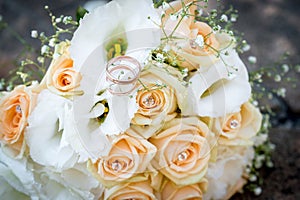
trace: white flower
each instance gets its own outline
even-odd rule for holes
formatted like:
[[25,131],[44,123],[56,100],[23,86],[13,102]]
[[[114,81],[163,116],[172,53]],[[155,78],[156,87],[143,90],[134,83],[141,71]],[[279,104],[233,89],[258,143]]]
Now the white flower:
[[259,187],[258,187],[254,189],[254,194],[258,196],[259,195],[262,193],[262,189]]
[[[102,46],[98,51],[97,57],[104,56],[105,53],[101,51],[106,42],[123,34],[125,34],[128,43],[128,47],[127,51],[134,50],[140,47],[152,47],[159,44],[159,37],[156,33],[160,33],[158,27],[152,22],[154,21],[158,22],[160,19],[155,9],[151,7],[152,2],[149,0],[114,0],[103,6],[95,8],[91,13],[85,15],[84,17],[80,22],[79,28],[75,31],[74,36],[71,42],[71,49],[70,47],[71,56],[74,60],[74,64],[77,69],[83,66],[84,62],[88,57],[97,47]],[[103,71],[103,67],[98,69]],[[150,15],[151,20],[147,19]]]
[[43,55],[49,53],[50,49],[50,47],[46,45],[43,45],[41,48],[41,55]]
[[287,96],[286,95],[286,89],[284,88],[279,88],[277,92],[277,95],[283,97]]
[[241,48],[243,49],[241,50],[245,51],[245,52],[250,50],[251,48],[252,47],[248,44],[247,44]]
[[56,18],[55,21],[56,23],[60,23],[62,20],[62,18]]
[[77,160],[77,156],[69,145],[66,141],[64,128],[65,122],[69,119],[66,119],[67,113],[66,113],[71,105],[70,100],[61,97],[54,94],[48,90],[44,90],[39,94],[38,99],[37,106],[36,106],[28,120],[29,125],[26,130],[25,137],[27,143],[30,150],[30,154],[33,160],[38,163],[47,166],[52,166],[58,169],[68,168],[73,166]]
[[274,78],[275,83],[276,82],[280,82],[281,80],[281,76],[278,74],[276,74]]
[[236,16],[231,16],[231,20],[230,18],[231,22],[236,22],[237,20]]
[[37,195],[39,195],[35,192],[39,189],[39,185],[35,183],[33,172],[27,169],[27,162],[25,158],[17,160],[7,156],[0,150],[0,193],[1,199],[30,199],[29,196],[31,196],[31,199],[37,199]]
[[1,186],[0,191],[0,195],[2,199],[15,199],[30,200],[30,197],[14,188],[14,187],[7,182],[4,178],[0,176],[0,184]]
[[164,54],[158,53],[156,56],[156,60],[159,62],[163,62],[165,59],[166,58],[162,55]]
[[203,15],[203,9],[199,9],[198,11],[198,15],[201,16]]
[[[66,140],[80,156],[80,161],[85,161],[89,158],[96,160],[98,157],[107,153],[111,145],[106,136],[109,135],[113,135],[121,133],[125,131],[129,128],[131,119],[134,117],[134,114],[138,108],[136,103],[135,96],[136,94],[120,96],[110,94],[108,91],[104,92],[101,96],[96,94],[106,88],[105,77],[101,77],[98,83],[95,82],[97,88],[86,87],[85,94],[74,99],[73,107],[70,108],[65,126]],[[103,100],[108,102],[108,113],[103,122],[99,122],[96,118],[101,116],[105,109],[104,105],[100,103],[95,107],[94,106],[99,102],[103,101]],[[92,77],[89,79],[85,79],[81,82],[83,86],[88,85]]]
[[202,35],[197,35],[195,42],[199,47],[203,48],[204,46],[204,39]]
[[268,137],[268,135],[266,134],[259,134],[253,138],[253,142],[254,146],[259,146],[263,144],[263,143],[267,141]]
[[[250,84],[248,81],[248,75],[246,67],[240,59],[236,51],[232,49],[228,49],[228,56],[223,56],[223,61],[221,60],[218,61],[211,66],[205,71],[200,71],[193,76],[190,80],[191,83],[188,88],[189,92],[190,107],[185,114],[189,114],[194,113],[200,116],[219,117],[223,116],[227,113],[232,113],[240,111],[240,106],[244,103],[250,98],[251,90]],[[231,68],[227,66],[227,65],[233,66]]]
[[287,64],[283,64],[282,67],[284,73],[287,73],[289,70],[289,66]]
[[252,174],[249,178],[249,181],[253,182],[257,180],[257,176],[253,175]]
[[50,199],[59,200],[80,200],[85,199],[90,200],[99,199],[102,194],[104,189],[100,183],[87,171],[86,167],[86,163],[81,164],[77,164],[72,168],[66,170],[60,171],[55,171],[53,168],[40,166],[33,163],[33,168],[35,175],[36,183],[41,185],[38,192],[39,196],[39,199],[46,200]]
[[[150,6],[153,3],[149,0],[115,0],[103,6],[96,8],[82,19],[79,27],[76,31],[72,40],[70,50],[72,59],[74,60],[74,67],[83,75],[79,89],[84,90],[84,95],[74,98],[74,107],[70,119],[72,118],[76,126],[68,125],[67,129],[73,131],[65,131],[70,134],[68,138],[74,138],[69,143],[76,152],[80,154],[80,160],[85,160],[89,157],[96,159],[100,156],[106,154],[110,144],[105,135],[113,135],[121,133],[128,129],[137,107],[134,93],[129,95],[119,96],[111,94],[107,91],[100,96],[97,93],[108,87],[105,74],[105,68],[107,61],[105,49],[106,43],[119,37],[126,39],[128,46],[126,54],[134,57],[142,63],[149,54],[149,49],[157,46],[160,41],[160,30],[154,25],[152,21],[158,21],[159,17],[154,8]],[[91,110],[96,103],[105,99],[108,103],[109,111],[103,123],[99,123],[92,115],[101,113],[100,107],[96,107],[91,114]],[[147,19],[150,15],[151,20]]]
[[257,58],[254,56],[250,56],[249,55],[248,60],[251,64],[255,64],[257,62]]
[[220,19],[222,20],[220,21],[227,22],[228,20],[228,19],[227,15],[223,14],[222,14]]
[[64,24],[68,24],[72,19],[72,17],[70,16],[67,16],[63,17],[63,22]]
[[170,20],[175,21],[178,19],[178,15],[174,14],[170,14]]
[[56,43],[56,39],[55,38],[51,38],[49,41],[49,45],[50,47],[54,47]]
[[236,185],[241,178],[244,170],[248,164],[250,164],[254,156],[254,151],[252,147],[230,147],[218,146],[218,153],[217,157],[216,162],[211,162],[209,165],[207,174],[206,178],[208,179],[208,187],[207,191],[204,195],[204,199],[229,199],[225,198],[230,190],[235,189]]
[[170,4],[164,1],[162,4],[162,7],[164,10],[169,8],[170,6]]
[[31,37],[33,38],[37,38],[38,37],[38,33],[37,30],[32,30],[31,33]]

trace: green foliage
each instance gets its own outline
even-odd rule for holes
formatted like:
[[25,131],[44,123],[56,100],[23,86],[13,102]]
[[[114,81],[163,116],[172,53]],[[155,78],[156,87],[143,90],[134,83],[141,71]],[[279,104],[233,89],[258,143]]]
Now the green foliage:
[[86,13],[87,15],[88,11],[86,9],[81,6],[79,6],[76,11],[76,19],[78,23],[80,20],[81,19],[85,16]]

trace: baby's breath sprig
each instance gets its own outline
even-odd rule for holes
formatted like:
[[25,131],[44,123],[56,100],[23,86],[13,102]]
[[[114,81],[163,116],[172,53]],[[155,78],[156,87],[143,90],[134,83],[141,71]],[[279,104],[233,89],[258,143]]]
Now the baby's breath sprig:
[[[243,53],[250,50],[250,46],[244,38],[244,34],[238,31],[234,28],[234,26],[238,19],[238,10],[237,10],[232,6],[231,6],[227,9],[224,8],[222,4],[218,3],[217,4],[217,8],[209,11],[205,11],[205,9],[201,10],[201,12],[196,16],[196,20],[200,21],[205,22],[212,27],[214,31],[219,31],[224,32],[235,38],[235,48],[238,53]],[[221,1],[216,1],[219,2]]]
[[252,165],[247,166],[246,169],[247,176],[248,182],[246,186],[245,185],[245,189],[250,191],[254,193],[256,195],[260,195],[262,191],[263,178],[260,173],[260,169],[264,166],[268,167],[269,168],[273,168],[274,165],[271,158],[271,155],[275,148],[275,145],[268,140],[269,129],[271,128],[270,118],[269,114],[265,113],[267,114],[263,114],[263,118],[261,128],[254,141],[254,149],[255,153],[254,158],[251,164]]
[[[267,140],[269,131],[271,127],[271,117],[275,114],[269,104],[265,102],[259,106],[257,101],[262,101],[263,99],[267,99],[272,100],[275,96],[284,98],[286,90],[284,87],[274,88],[270,88],[264,81],[269,79],[282,84],[289,83],[292,87],[296,87],[296,80],[287,75],[288,71],[293,71],[297,72],[297,65],[294,66],[286,64],[289,54],[285,52],[279,59],[278,61],[267,66],[261,67],[257,70],[250,72],[249,75],[250,82],[253,89],[252,98],[256,99],[251,102],[256,106],[258,106],[263,113],[263,118],[262,125],[260,131],[257,136],[257,140],[254,145],[255,155],[252,165],[247,167],[247,173],[249,173],[249,182],[245,188],[251,191],[256,195],[260,195],[262,191],[261,186],[263,183],[263,177],[260,176],[260,167],[265,166],[271,168],[274,166],[271,157],[272,153],[276,146],[269,141],[271,140]],[[256,59],[253,55],[248,58],[249,63],[253,65],[256,64]]]
[[165,7],[170,5],[168,4],[173,1],[175,0],[153,0],[153,4],[154,8],[159,8],[161,6]]
[[142,88],[138,89],[137,92],[141,91],[145,91],[149,92],[157,90],[160,90],[164,88],[165,88],[169,87],[164,83],[156,82],[153,86],[153,83],[149,88],[149,86],[143,83],[141,79],[138,79],[138,81],[142,86]]
[[[254,99],[261,100],[266,97],[271,101],[275,96],[279,97],[284,98],[286,93],[286,88],[282,86],[280,87],[272,88],[264,81],[272,79],[275,84],[280,82],[280,85],[289,85],[293,88],[297,87],[296,86],[297,80],[287,75],[288,71],[293,71],[297,73],[297,65],[290,65],[286,64],[287,60],[289,56],[289,53],[284,53],[279,59],[279,60],[272,64],[267,66],[261,67],[258,70],[252,71],[249,74],[250,83],[254,91],[252,95]],[[263,111],[273,114],[271,109],[268,105],[264,105],[259,108]],[[253,62],[253,59],[249,59],[250,63],[254,64],[257,62]]]
[[45,9],[48,13],[51,20],[52,27],[55,33],[49,36],[46,36],[44,32],[39,33],[35,30],[34,29],[31,33],[32,37],[35,38],[39,39],[41,44],[40,55],[37,60],[41,67],[45,69],[45,64],[47,64],[47,59],[52,59],[54,55],[54,49],[55,45],[60,43],[61,41],[72,38],[73,34],[76,29],[78,25],[78,22],[73,20],[71,16],[66,16],[62,15],[58,17],[55,16],[49,8],[49,6],[44,6]]
[[183,69],[180,65],[180,62],[184,61],[172,50],[168,48],[168,44],[164,45],[163,45],[151,51],[151,59],[156,61],[160,63],[164,63],[180,70]]
[[[0,22],[0,28],[5,28],[23,44],[24,48],[16,59],[15,62],[15,68],[9,72],[9,76],[6,80],[2,82],[2,89],[5,89],[9,91],[13,89],[15,85],[22,84],[26,85],[30,85],[33,81],[42,79],[46,72],[46,70],[49,65],[51,61],[55,56],[54,53],[54,49],[55,45],[63,41],[71,38],[78,25],[78,22],[73,20],[71,16],[66,16],[62,15],[58,17],[54,16],[48,6],[45,6],[45,9],[48,13],[50,18],[54,33],[48,37],[44,32],[39,32],[36,30],[31,30],[31,37],[39,40],[41,44],[41,48],[38,50],[35,49],[29,44],[17,33],[13,30],[2,20]],[[37,57],[32,56],[34,51],[37,51]]]
[[[15,85],[27,82],[28,76],[34,72],[23,73],[24,67],[20,64],[20,60],[30,57],[34,50],[32,46],[17,32],[12,28],[9,25],[1,15],[0,16],[0,30],[2,30],[6,31],[11,35],[19,42],[21,43],[23,48],[21,50],[13,61],[13,63],[12,63],[14,67],[13,69],[9,71],[8,77],[6,79],[2,78],[0,81],[0,91],[4,90],[11,91],[14,87]],[[5,66],[0,66],[3,67],[7,67]]]
[[[245,48],[247,42],[240,37],[236,39],[234,31],[231,30],[234,22],[236,22],[238,16],[237,11],[231,7],[227,10],[223,12],[223,10],[219,9],[212,9],[211,11],[207,11],[208,1],[198,0],[197,1],[193,1],[186,4],[182,0],[182,9],[178,11],[173,8],[172,5],[165,1],[162,4],[163,8],[167,6],[168,11],[164,12],[161,17],[161,28],[165,36],[161,41],[167,44],[171,43],[174,49],[180,50],[182,48],[176,43],[184,40],[188,42],[196,48],[203,48],[207,49],[212,52],[218,58],[223,62],[225,66],[228,73],[228,77],[233,77],[237,70],[236,66],[229,65],[224,58],[229,55],[227,49],[231,46],[235,48],[239,47],[243,50],[237,50],[240,52],[250,47]],[[196,39],[182,38],[174,35],[177,29],[183,21],[185,19],[189,17],[193,17],[196,21],[200,21],[205,22],[212,27],[212,31],[206,35],[198,35]],[[222,49],[216,49],[206,41],[211,35],[216,32],[225,32],[232,36],[232,39],[226,47]],[[167,17],[171,20],[178,21],[174,28],[168,36],[164,22]],[[175,59],[171,59],[173,62],[166,63],[174,67],[179,69],[183,67],[179,65],[185,60],[176,57]],[[190,13],[190,6],[197,6],[195,13]],[[157,60],[159,59],[159,55],[164,55],[159,52],[155,58]],[[236,44],[236,42],[240,42],[242,44]],[[231,16],[229,21],[228,16]],[[224,30],[221,25],[224,25]],[[168,58],[170,59],[170,55]]]
[[[179,27],[183,20],[189,17],[195,17],[196,20],[196,15],[200,12],[197,10],[196,9],[195,13],[189,13],[189,9],[193,6],[197,6],[197,8],[201,10],[208,7],[208,1],[202,0],[196,0],[185,4],[185,2],[181,0],[182,8],[180,11],[177,11],[172,7],[173,6],[166,1],[163,2],[171,9],[170,13],[163,13],[163,15],[161,17],[161,23],[162,21],[161,28],[162,30],[165,35],[165,38],[162,38],[162,40],[166,40],[179,39],[184,39],[182,38],[175,37],[174,34]],[[169,20],[174,20],[174,21],[178,19],[177,23],[174,28],[168,36],[165,29],[164,18],[166,18],[167,17],[171,19]],[[204,4],[202,5],[201,6],[201,1]]]

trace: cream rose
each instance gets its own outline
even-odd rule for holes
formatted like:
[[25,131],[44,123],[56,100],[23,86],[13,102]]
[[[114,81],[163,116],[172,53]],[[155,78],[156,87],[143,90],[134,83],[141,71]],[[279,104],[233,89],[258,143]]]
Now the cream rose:
[[[201,22],[195,20],[195,11],[197,8],[197,2],[190,0],[182,1],[177,1],[173,3],[168,9],[164,10],[165,14],[162,25],[166,32],[175,32],[171,35],[186,39],[181,41],[176,41],[176,45],[171,44],[175,52],[181,57],[181,65],[188,68],[189,70],[196,69],[200,67],[205,67],[209,66],[219,59],[218,57],[219,51],[229,46],[233,40],[228,35],[215,32],[207,23]],[[181,18],[181,13],[183,10],[183,4],[188,9],[184,11],[187,12],[188,17]],[[178,16],[176,20],[171,19],[171,15]]]
[[88,167],[95,177],[105,186],[110,187],[119,183],[123,181],[128,181],[128,179],[132,178],[135,180],[141,177],[135,175],[143,173],[146,169],[156,152],[156,148],[150,143],[146,140],[137,135],[136,133],[129,129],[127,132],[114,137],[110,137],[111,141],[111,148],[107,156],[100,157],[96,162],[89,161]]
[[205,174],[207,169],[211,149],[207,139],[211,134],[207,126],[197,118],[192,117],[190,118],[174,119],[165,125],[162,131],[157,135],[148,140],[157,147],[158,151],[152,161],[153,166],[169,179],[179,186],[192,184],[200,182]]
[[9,154],[14,157],[21,157],[25,149],[24,131],[27,125],[27,120],[35,104],[37,94],[33,92],[34,86],[28,88],[22,85],[17,87],[11,92],[6,94],[1,98],[0,103],[0,139]]
[[192,200],[190,199],[197,200],[202,200],[203,198],[203,194],[206,190],[207,186],[207,181],[205,180],[200,183],[191,185],[188,185],[181,187],[176,186],[175,184],[170,181],[166,182],[163,189],[161,193],[161,196],[163,200]]
[[257,108],[250,103],[249,102],[242,104],[240,112],[233,113],[231,114],[227,114],[225,117],[215,118],[212,121],[212,131],[219,136],[218,141],[219,144],[228,145],[252,145],[253,143],[252,139],[258,132],[261,126],[262,116],[258,108]]
[[70,45],[68,42],[61,42],[58,46],[57,44],[54,55],[58,57],[53,59],[45,76],[41,83],[41,89],[47,88],[54,93],[62,96],[66,96],[81,95],[83,92],[76,89],[80,86],[80,82],[82,78],[80,72],[75,71],[73,67],[73,61],[71,58],[68,50]]
[[[132,124],[145,125],[151,125],[156,119],[160,117],[159,121],[163,120],[168,121],[173,118],[177,115],[176,111],[177,107],[175,93],[174,95],[174,90],[169,87],[163,87],[157,86],[153,83],[144,83],[148,89],[140,89],[137,94],[136,99],[139,108],[135,115],[135,116],[132,120]],[[152,79],[153,82],[158,80]]]
[[109,189],[105,190],[104,197],[105,200],[117,200],[134,199],[151,200],[155,200],[157,199],[154,194],[154,191],[148,181],[143,181],[141,182],[134,182],[117,185]]
[[169,121],[176,117],[178,108],[184,108],[184,102],[185,88],[181,83],[176,76],[171,76],[170,72],[162,68],[160,68],[150,63],[145,69],[140,78],[140,84],[137,91],[136,100],[138,105],[138,109],[134,117],[131,122],[133,124],[132,128],[136,130],[139,134],[146,138],[150,137],[154,134],[162,127],[164,123]]

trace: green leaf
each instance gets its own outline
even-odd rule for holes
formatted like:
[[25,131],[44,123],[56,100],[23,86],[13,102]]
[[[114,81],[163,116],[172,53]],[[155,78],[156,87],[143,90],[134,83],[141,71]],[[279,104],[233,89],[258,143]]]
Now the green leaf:
[[174,0],[152,0],[154,5],[154,8],[156,8],[160,7],[163,3],[164,2],[168,3]]
[[76,16],[77,22],[81,21],[79,20],[83,18],[86,13],[88,13],[88,11],[84,8],[81,6],[79,6],[76,11]]

